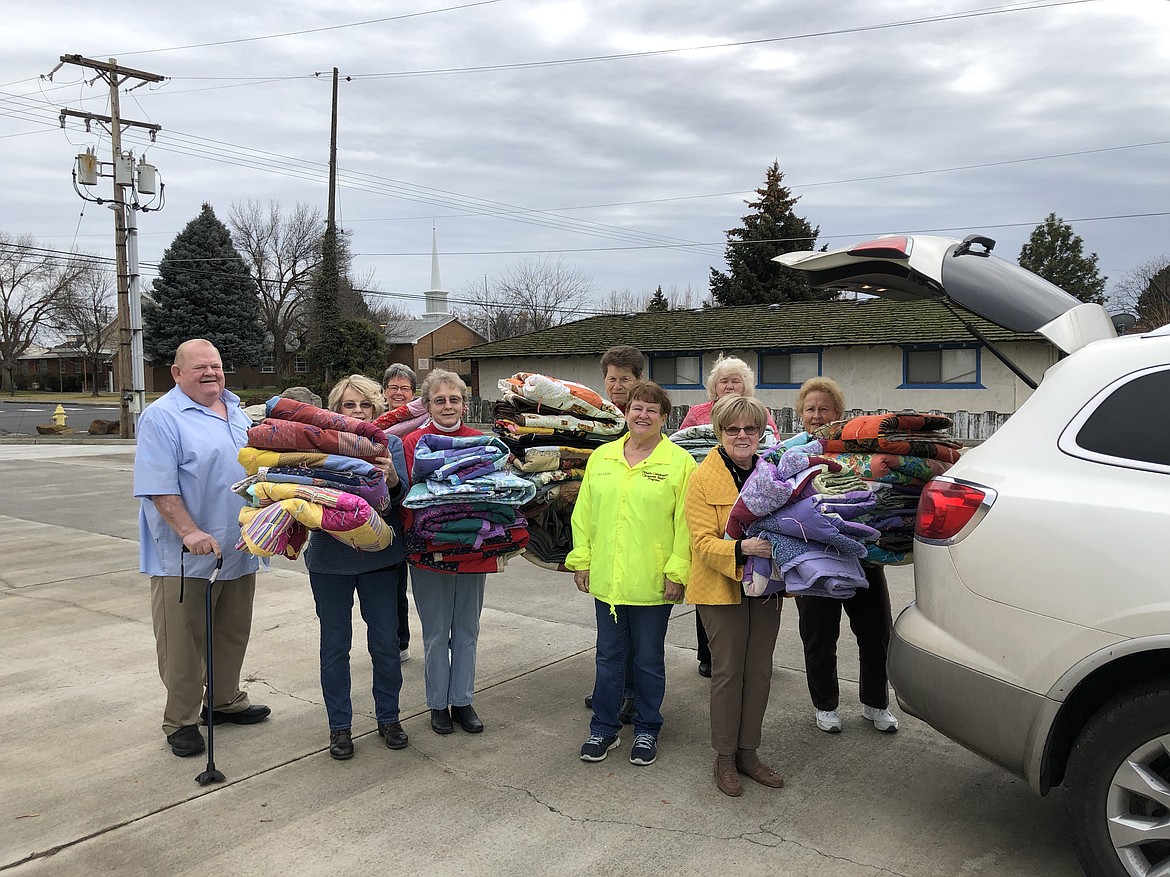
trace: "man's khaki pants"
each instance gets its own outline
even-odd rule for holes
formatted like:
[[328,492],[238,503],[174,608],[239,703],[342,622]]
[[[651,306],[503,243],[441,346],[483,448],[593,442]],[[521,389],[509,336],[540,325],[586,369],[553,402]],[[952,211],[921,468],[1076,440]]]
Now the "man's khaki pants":
[[[184,726],[199,724],[206,683],[206,599],[208,579],[186,577],[182,604],[179,602],[180,578],[171,576],[151,576],[152,614],[160,676],[167,690],[162,729],[168,736]],[[214,691],[212,701],[217,712],[238,712],[251,706],[247,694],[240,690],[240,675],[249,637],[255,588],[255,573],[232,580],[219,580],[212,588]]]

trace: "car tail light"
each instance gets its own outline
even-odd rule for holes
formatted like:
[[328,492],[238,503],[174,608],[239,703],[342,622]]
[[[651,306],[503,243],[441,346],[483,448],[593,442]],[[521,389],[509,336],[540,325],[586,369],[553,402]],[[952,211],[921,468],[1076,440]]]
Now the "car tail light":
[[952,541],[973,519],[982,508],[989,507],[995,496],[993,491],[954,481],[934,479],[925,486],[920,498],[915,529],[916,537],[931,541]]
[[851,247],[848,251],[848,255],[876,258],[905,260],[909,258],[912,246],[911,238],[903,236],[890,236],[869,241]]

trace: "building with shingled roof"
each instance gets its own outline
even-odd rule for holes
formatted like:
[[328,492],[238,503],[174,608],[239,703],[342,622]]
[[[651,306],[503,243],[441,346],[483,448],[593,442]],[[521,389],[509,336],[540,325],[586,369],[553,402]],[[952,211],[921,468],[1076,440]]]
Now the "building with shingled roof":
[[[705,379],[720,354],[739,356],[754,369],[757,395],[770,409],[792,408],[801,382],[818,374],[835,379],[843,387],[849,407],[870,410],[922,410],[1013,413],[1031,393],[1030,388],[967,331],[959,317],[938,301],[899,301],[871,298],[597,316],[508,339],[455,350],[447,355],[470,361],[473,392],[487,400],[500,398],[497,381],[520,371],[539,372],[600,387],[599,358],[610,345],[629,344],[639,348],[648,360],[645,375],[667,388],[676,405],[692,405],[706,400]],[[1039,334],[1012,332],[964,311],[963,317],[1035,380],[1059,358],[1059,351]]]

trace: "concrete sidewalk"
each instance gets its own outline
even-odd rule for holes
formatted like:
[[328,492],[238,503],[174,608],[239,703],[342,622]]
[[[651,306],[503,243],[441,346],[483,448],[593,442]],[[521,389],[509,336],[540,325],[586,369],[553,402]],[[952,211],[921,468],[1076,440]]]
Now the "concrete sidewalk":
[[[880,735],[856,713],[856,685],[843,683],[844,734],[827,736],[813,727],[791,603],[786,608],[761,756],[786,776],[786,788],[774,791],[746,781],[743,797],[729,800],[713,786],[708,738],[707,682],[696,674],[692,609],[676,609],[668,633],[666,720],[657,763],[644,769],[628,764],[629,737],[601,764],[583,764],[576,755],[589,726],[582,698],[592,687],[593,608],[570,579],[519,561],[489,580],[479,651],[476,706],[488,729],[482,735],[434,735],[423,698],[421,644],[416,615],[401,702],[410,748],[392,753],[376,737],[361,619],[355,619],[353,662],[356,758],[333,762],[317,675],[318,627],[303,565],[281,562],[259,581],[246,676],[252,699],[272,706],[273,719],[257,726],[216,728],[216,763],[228,782],[204,788],[193,782],[206,760],[171,756],[159,727],[164,692],[157,675],[146,578],[137,574],[136,504],[130,496],[132,447],[0,446],[0,872],[22,875],[371,874],[694,874],[894,875],[987,874],[1037,877],[1080,874],[1068,848],[1059,798],[1038,799],[1021,783],[906,717],[898,735]],[[890,574],[897,607],[912,597],[909,569]],[[846,629],[840,652],[843,677],[856,679],[856,653]]]

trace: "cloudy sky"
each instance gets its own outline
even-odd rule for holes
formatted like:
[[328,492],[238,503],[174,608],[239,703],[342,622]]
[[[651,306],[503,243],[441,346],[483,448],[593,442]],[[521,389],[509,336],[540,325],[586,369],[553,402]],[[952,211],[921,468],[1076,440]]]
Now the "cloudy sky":
[[122,116],[163,126],[156,145],[131,132],[123,141],[158,167],[166,184],[166,209],[140,217],[141,255],[147,283],[165,247],[207,200],[225,220],[232,204],[246,199],[326,205],[331,69],[340,68],[338,220],[352,235],[357,267],[407,310],[422,311],[417,295],[429,286],[431,227],[438,227],[443,283],[456,303],[471,287],[521,261],[558,257],[592,277],[598,300],[615,290],[646,294],[658,285],[705,296],[709,267],[723,265],[723,242],[774,159],[799,202],[797,209],[833,248],[889,232],[983,233],[998,240],[997,253],[1014,260],[1032,228],[1052,211],[1072,223],[1113,283],[1142,262],[1170,253],[1170,2],[1163,0],[1044,0],[994,4],[989,0],[743,0],[727,4],[701,0],[425,0],[176,4],[174,10],[104,2],[8,3],[0,62],[0,176],[4,193],[0,232],[31,235],[45,246],[113,254],[113,222],[108,210],[79,200],[69,180],[74,155],[92,145],[109,161],[109,139],[74,120],[61,130],[59,108],[109,113],[109,89],[90,72],[66,65],[43,82],[62,54],[81,54],[169,77],[121,95]]

